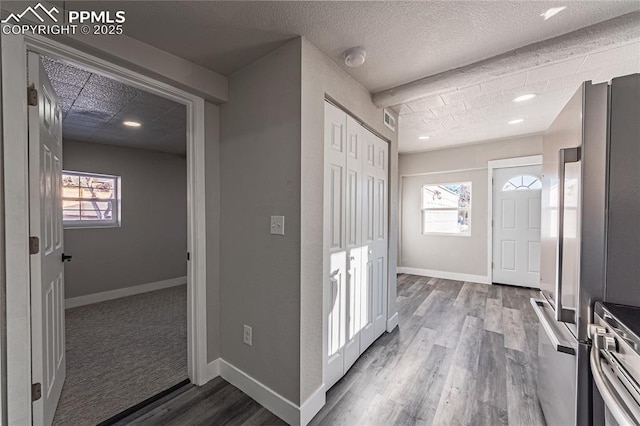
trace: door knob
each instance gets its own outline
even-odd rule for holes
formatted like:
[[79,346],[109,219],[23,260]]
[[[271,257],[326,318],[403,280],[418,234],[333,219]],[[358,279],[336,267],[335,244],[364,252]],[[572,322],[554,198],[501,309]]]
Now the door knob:
[[62,261],[63,262],[67,261],[71,261],[72,259],[72,255],[66,255],[63,253],[61,257]]

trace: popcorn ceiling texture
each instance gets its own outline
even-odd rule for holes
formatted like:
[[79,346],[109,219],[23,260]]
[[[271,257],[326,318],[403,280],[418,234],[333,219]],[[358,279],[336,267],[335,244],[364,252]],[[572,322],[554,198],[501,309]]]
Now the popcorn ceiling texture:
[[[63,114],[63,133],[65,138],[85,142],[93,142],[154,150],[185,155],[186,151],[186,111],[185,106],[142,90],[121,83],[115,80],[50,57],[42,56],[42,62],[62,106]],[[121,123],[126,120],[142,122],[142,127],[134,129],[128,128]]]

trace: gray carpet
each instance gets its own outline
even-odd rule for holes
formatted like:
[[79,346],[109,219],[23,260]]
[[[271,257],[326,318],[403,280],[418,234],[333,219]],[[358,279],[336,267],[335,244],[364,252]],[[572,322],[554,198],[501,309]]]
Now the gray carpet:
[[187,342],[186,333],[187,311],[187,289],[185,285],[66,310],[66,334],[67,376],[53,425],[94,425],[182,381],[187,378]]

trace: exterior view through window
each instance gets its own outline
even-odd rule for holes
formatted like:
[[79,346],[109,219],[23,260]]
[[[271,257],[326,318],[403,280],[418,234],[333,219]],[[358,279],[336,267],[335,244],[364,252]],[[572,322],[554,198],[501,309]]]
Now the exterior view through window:
[[107,175],[66,171],[63,171],[63,186],[62,190],[63,214],[63,223],[66,228],[79,227],[115,227],[120,226],[120,177]]
[[422,191],[422,232],[425,234],[435,234],[470,235],[471,229],[471,182],[464,182],[462,183],[454,183],[431,185],[424,185]]

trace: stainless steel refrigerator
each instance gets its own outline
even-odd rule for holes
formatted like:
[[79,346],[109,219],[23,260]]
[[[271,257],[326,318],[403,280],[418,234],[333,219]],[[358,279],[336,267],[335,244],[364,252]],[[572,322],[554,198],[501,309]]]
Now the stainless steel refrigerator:
[[537,393],[548,425],[578,425],[604,424],[603,402],[594,386],[589,365],[590,342],[587,328],[592,321],[595,301],[606,301],[640,307],[640,73],[615,79],[609,83],[595,84],[585,82],[558,116],[543,137],[543,187],[542,196],[540,297],[531,300],[540,321]]

